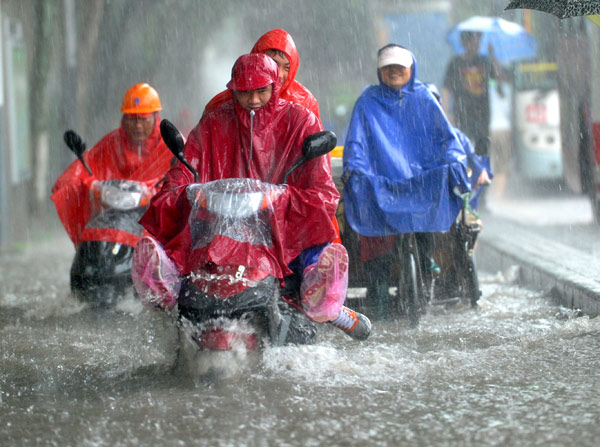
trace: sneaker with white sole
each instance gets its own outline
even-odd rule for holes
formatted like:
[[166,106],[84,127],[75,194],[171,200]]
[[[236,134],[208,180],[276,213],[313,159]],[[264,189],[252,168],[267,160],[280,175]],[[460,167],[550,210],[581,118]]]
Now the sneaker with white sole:
[[371,322],[365,315],[343,306],[336,320],[329,322],[334,326],[340,329],[356,340],[366,340],[369,336],[371,332]]

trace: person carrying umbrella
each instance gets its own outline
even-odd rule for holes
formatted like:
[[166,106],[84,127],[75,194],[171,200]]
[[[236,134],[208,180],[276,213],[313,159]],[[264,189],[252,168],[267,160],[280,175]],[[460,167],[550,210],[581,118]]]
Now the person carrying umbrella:
[[490,115],[490,107],[488,85],[490,79],[505,80],[506,76],[501,66],[494,56],[494,50],[491,44],[488,48],[489,58],[480,54],[481,32],[462,31],[460,37],[465,53],[454,56],[450,61],[447,67],[442,88],[442,103],[448,116],[457,128],[461,129],[473,142],[489,137]]
[[[489,80],[507,81],[508,73],[501,68],[515,62],[534,58],[537,52],[537,40],[519,24],[496,17],[474,16],[456,25],[448,34],[447,41],[457,54],[448,64],[442,88],[442,100],[443,106],[454,125],[466,134],[469,139],[477,146],[477,142],[490,136],[490,93],[488,89]],[[496,177],[494,183],[497,195],[501,195],[505,184],[511,153],[510,132],[498,130],[492,137],[492,156]],[[496,88],[500,97],[504,96],[499,81]]]

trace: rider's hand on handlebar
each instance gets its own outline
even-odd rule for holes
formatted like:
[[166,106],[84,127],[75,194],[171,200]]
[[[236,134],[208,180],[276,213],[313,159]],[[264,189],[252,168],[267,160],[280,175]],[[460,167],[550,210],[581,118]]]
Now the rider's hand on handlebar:
[[273,188],[266,192],[263,198],[261,206],[261,210],[273,207],[273,203],[282,195],[286,188]]
[[477,180],[476,187],[479,187],[488,185],[492,182],[487,171],[483,170],[480,174],[478,179]]

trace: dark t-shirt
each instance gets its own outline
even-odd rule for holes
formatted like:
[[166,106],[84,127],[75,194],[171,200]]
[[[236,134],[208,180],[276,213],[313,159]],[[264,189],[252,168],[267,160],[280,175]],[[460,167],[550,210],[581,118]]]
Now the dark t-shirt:
[[462,56],[455,56],[448,65],[443,85],[453,94],[453,110],[455,125],[465,133],[472,141],[476,141],[480,138],[489,136],[490,113],[488,84],[492,71],[491,64],[485,56],[478,56],[468,61]]

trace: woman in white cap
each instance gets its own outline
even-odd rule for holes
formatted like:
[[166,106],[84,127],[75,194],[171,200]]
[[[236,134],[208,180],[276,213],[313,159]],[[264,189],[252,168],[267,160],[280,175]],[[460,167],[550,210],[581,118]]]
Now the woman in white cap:
[[417,78],[416,62],[412,53],[401,45],[389,44],[378,51],[377,63],[379,83],[366,88],[355,104],[344,148],[344,201],[347,220],[354,231],[361,235],[361,255],[369,280],[366,300],[377,308],[376,317],[388,315],[389,266],[397,233],[415,233],[428,268],[433,272],[440,271],[432,256],[433,232],[447,232],[455,220],[461,207],[461,199],[451,191],[457,186],[462,193],[470,190],[467,174],[465,153],[437,100]]

